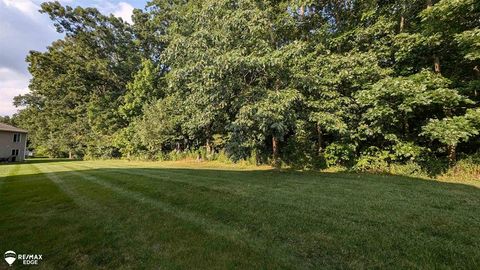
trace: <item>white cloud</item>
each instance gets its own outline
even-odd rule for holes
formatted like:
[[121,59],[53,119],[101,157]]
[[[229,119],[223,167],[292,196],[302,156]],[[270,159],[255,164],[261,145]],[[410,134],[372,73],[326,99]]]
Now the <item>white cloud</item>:
[[[61,38],[63,35],[56,33],[53,23],[49,20],[48,15],[39,13],[40,4],[46,0],[0,0],[0,115],[11,114],[17,110],[12,104],[14,96],[27,92],[30,76],[27,70],[27,64],[24,59],[28,54],[30,50],[45,51],[47,46],[51,44],[54,40]],[[145,4],[145,1],[131,1],[130,4],[123,1],[119,2],[116,0],[105,1],[99,0],[60,0],[61,4],[75,6],[80,5],[85,7],[90,6],[98,8],[101,13],[108,14],[113,14],[124,19],[124,21],[131,23],[131,17],[133,10],[133,6],[140,7]]]
[[121,2],[117,4],[118,8],[118,9],[112,13],[116,16],[119,17],[120,17],[125,21],[129,23],[132,23],[132,18],[131,18],[134,9],[133,6],[125,2]]
[[28,92],[28,87],[30,75],[24,74],[8,68],[0,67],[0,80],[1,84],[0,95],[0,115],[10,115],[16,112],[17,110],[13,105],[13,98],[20,94],[24,94]]
[[114,3],[110,1],[98,1],[98,2],[95,6],[99,11],[106,15],[113,14],[114,16],[122,18],[125,21],[129,23],[132,23],[131,15],[132,17],[134,7],[130,4],[125,2]]
[[27,70],[27,65],[25,58],[30,50],[39,50],[43,51],[51,42],[61,36],[50,27],[51,23],[47,16],[43,15],[38,12],[39,6],[32,1],[20,0],[0,0],[0,115],[11,114],[17,111],[13,104],[13,97],[27,92],[30,76]]
[[24,0],[2,0],[3,4],[8,8],[14,8],[32,18],[35,18],[38,13],[39,8],[40,7],[33,2],[34,1]]

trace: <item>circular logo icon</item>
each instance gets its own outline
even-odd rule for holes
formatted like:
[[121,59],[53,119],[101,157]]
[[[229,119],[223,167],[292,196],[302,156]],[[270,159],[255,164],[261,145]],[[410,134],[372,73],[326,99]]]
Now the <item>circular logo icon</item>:
[[15,262],[16,258],[16,253],[13,251],[7,251],[4,256],[5,260],[11,267],[14,262]]

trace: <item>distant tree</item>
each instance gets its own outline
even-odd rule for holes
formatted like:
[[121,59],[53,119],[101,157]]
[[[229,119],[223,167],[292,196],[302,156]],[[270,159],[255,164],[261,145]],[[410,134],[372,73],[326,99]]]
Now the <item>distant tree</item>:
[[452,164],[458,151],[478,151],[476,113],[480,99],[480,2],[475,0],[323,1],[257,0],[227,1],[152,0],[144,9],[134,9],[131,25],[113,16],[106,16],[93,8],[74,8],[55,2],[43,3],[41,12],[48,14],[59,32],[65,33],[65,37],[52,43],[45,52],[30,52],[27,59],[32,77],[29,93],[16,98],[15,103],[22,108],[15,120],[21,126],[30,126],[32,143],[53,155],[86,155],[96,157],[122,157],[143,156],[154,158],[169,151],[197,151],[203,149],[210,154],[222,147],[232,160],[257,158],[257,162],[286,163],[302,168],[312,168],[316,164],[337,164],[360,167],[379,159],[382,163],[414,161],[419,156],[431,158],[447,156]]
[[65,33],[66,37],[53,43],[46,52],[31,52],[27,58],[29,70],[33,77],[29,86],[31,93],[17,98],[17,104],[26,105],[28,113],[21,114],[25,122],[42,123],[32,130],[33,145],[39,145],[48,141],[55,142],[55,156],[67,152],[71,157],[74,153],[107,156],[114,155],[116,150],[112,148],[111,137],[117,130],[125,125],[125,121],[121,118],[118,109],[123,94],[129,81],[139,65],[139,58],[130,26],[114,16],[106,17],[93,8],[72,8],[68,6],[64,7],[57,2],[43,3],[41,12],[49,14],[59,32]]
[[0,116],[0,123],[3,123],[11,125],[15,125],[14,118],[7,115],[8,116]]

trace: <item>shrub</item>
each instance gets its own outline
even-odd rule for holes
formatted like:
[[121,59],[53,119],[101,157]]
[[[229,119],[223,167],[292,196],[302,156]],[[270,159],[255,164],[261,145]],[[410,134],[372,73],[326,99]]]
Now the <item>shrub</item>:
[[455,180],[462,180],[469,179],[467,180],[473,179],[480,180],[480,165],[479,154],[477,154],[470,156],[464,158],[460,160],[452,167],[442,175],[442,178],[449,178],[447,179],[455,178]]
[[355,147],[353,144],[337,143],[332,143],[326,147],[324,155],[326,163],[329,166],[339,165],[344,166],[350,166],[354,160],[355,154]]
[[411,161],[408,162],[403,164],[397,163],[390,164],[389,169],[389,173],[391,174],[407,176],[425,178],[429,178],[428,174],[421,165],[415,162]]
[[413,142],[405,142],[399,141],[392,147],[392,151],[395,157],[394,157],[396,162],[397,161],[404,162],[417,160],[420,157],[426,152],[425,148],[422,147],[417,145]]
[[381,149],[378,147],[372,146],[362,151],[360,156],[356,161],[355,167],[353,165],[353,170],[357,171],[377,173],[390,173],[390,165],[394,163],[397,159],[396,153],[392,153],[392,151]]

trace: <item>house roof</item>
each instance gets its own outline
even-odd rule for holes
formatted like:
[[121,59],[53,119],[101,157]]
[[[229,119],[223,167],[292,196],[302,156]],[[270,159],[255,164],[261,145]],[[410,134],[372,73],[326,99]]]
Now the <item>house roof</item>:
[[13,126],[2,123],[0,123],[0,131],[15,132],[22,133],[26,133],[29,131],[22,129],[18,128]]

